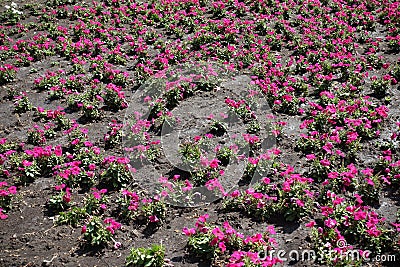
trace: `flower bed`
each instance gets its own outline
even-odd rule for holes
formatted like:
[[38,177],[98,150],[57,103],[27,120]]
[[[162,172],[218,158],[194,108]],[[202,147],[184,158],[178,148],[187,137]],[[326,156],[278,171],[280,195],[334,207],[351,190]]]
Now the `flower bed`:
[[[398,117],[400,66],[400,2],[390,0],[352,1],[330,0],[313,1],[187,0],[138,1],[134,0],[79,1],[71,0],[37,1],[6,4],[0,11],[0,87],[2,120],[0,146],[0,266],[57,266],[67,264],[86,266],[196,266],[202,262],[208,266],[271,266],[290,263],[296,266],[360,266],[372,260],[388,264],[400,260],[399,245],[400,215],[398,202],[400,157],[398,143],[400,122]],[[288,254],[293,257],[275,254],[280,249]],[[306,259],[299,256],[311,251]],[[349,259],[349,254],[363,257]]]

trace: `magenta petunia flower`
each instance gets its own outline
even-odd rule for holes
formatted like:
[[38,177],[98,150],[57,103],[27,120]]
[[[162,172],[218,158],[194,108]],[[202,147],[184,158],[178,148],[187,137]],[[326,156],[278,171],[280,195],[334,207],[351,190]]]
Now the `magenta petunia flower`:
[[329,218],[324,221],[325,226],[329,227],[327,228],[332,228],[336,226],[337,225],[337,221],[334,219]]

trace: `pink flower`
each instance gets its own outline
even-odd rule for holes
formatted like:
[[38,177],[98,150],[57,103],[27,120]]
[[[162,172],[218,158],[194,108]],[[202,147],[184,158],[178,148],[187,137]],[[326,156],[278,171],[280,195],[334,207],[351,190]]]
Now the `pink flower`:
[[71,143],[73,145],[74,145],[78,144],[80,140],[77,138],[78,139],[74,139]]
[[153,222],[157,222],[160,220],[156,217],[158,216],[152,215],[150,216],[149,217],[150,222],[155,223]]
[[275,229],[273,225],[269,225],[268,227],[267,225],[267,230],[271,235],[275,235],[276,233]]
[[209,162],[207,158],[206,157],[202,157],[200,160],[201,165],[205,167],[207,167],[209,164]]
[[205,185],[206,188],[211,191],[212,190],[216,189],[220,190],[221,193],[225,194],[224,189],[217,178],[213,178],[215,179],[212,179],[206,182]]
[[114,249],[118,249],[123,245],[119,242],[115,242],[114,245]]
[[263,177],[262,180],[263,183],[266,184],[270,184],[270,178],[266,177]]
[[18,193],[17,192],[16,187],[14,186],[12,186],[8,188],[9,193],[14,194]]
[[326,159],[324,159],[320,161],[321,165],[326,166],[330,166],[330,161]]
[[58,157],[60,157],[62,154],[62,150],[61,146],[56,146],[54,149],[54,154]]
[[262,194],[264,193],[256,192],[254,194],[253,192],[253,197],[256,199],[262,199],[264,195]]
[[33,163],[33,162],[25,160],[23,160],[22,163],[23,166],[28,167],[32,165]]
[[101,194],[98,192],[96,191],[92,193],[93,197],[98,200],[101,199]]
[[358,136],[357,132],[350,132],[348,133],[347,134],[347,139],[346,144],[348,144],[356,140],[357,140]]
[[213,159],[209,164],[210,167],[214,169],[217,168],[220,162],[219,160],[215,159]]
[[328,173],[328,178],[331,179],[336,179],[339,175],[339,173],[335,172],[332,172]]
[[282,190],[286,192],[289,192],[290,190],[290,183],[287,181],[286,181],[282,183]]
[[375,185],[374,181],[368,178],[364,179],[368,182],[366,183],[372,186],[376,186]]
[[197,222],[201,223],[205,223],[206,221],[209,217],[209,215],[207,214],[203,214],[205,215],[201,215],[198,219]]
[[369,177],[373,175],[373,172],[374,170],[370,168],[367,168],[361,171],[362,173],[363,174]]
[[115,231],[113,227],[112,226],[108,226],[107,225],[106,230],[112,233],[113,235],[115,232]]
[[92,147],[93,145],[94,144],[89,141],[85,141],[84,144],[84,146],[88,147]]
[[307,160],[313,160],[317,157],[313,154],[310,154],[306,155]]
[[224,234],[219,228],[220,227],[217,227],[213,229],[212,232],[213,235],[220,240],[224,239],[225,235]]
[[229,235],[231,235],[235,233],[236,233],[236,232],[229,223],[230,222],[226,221],[223,224],[224,230],[225,228],[225,233]]
[[373,227],[371,228],[366,231],[370,236],[377,237],[381,235],[381,231],[376,228],[377,227]]
[[92,171],[95,170],[96,166],[96,165],[92,163],[90,164],[89,164],[88,168],[90,168],[88,169]]
[[388,115],[388,111],[389,111],[387,107],[385,106],[380,106],[375,109],[376,111],[381,117],[386,118]]
[[248,159],[249,163],[253,165],[257,165],[259,160],[258,158],[249,157]]
[[305,224],[306,227],[310,228],[315,226],[316,224],[316,222],[314,221],[310,221],[310,222]]
[[363,202],[362,197],[356,193],[354,193],[354,197],[356,198],[356,202],[359,204],[362,204]]
[[8,215],[3,213],[4,210],[1,208],[0,209],[0,219],[3,220],[7,219],[8,217]]
[[260,141],[259,137],[255,135],[247,134],[243,134],[243,137],[245,141],[252,145]]
[[152,100],[153,99],[149,96],[146,96],[143,100],[143,102],[147,103],[148,102]]
[[182,188],[183,193],[184,192],[192,190],[193,186],[189,181],[189,179],[188,181],[186,178],[185,183],[186,186]]
[[182,231],[183,231],[183,233],[187,236],[191,236],[191,235],[195,234],[196,231],[195,228],[190,228],[184,227]]
[[337,224],[336,220],[329,218],[324,221],[325,226],[329,227],[327,228],[332,228],[336,226]]
[[235,190],[231,193],[231,197],[235,198],[236,197],[240,196],[240,191],[239,190]]
[[208,133],[204,135],[206,136],[205,137],[209,139],[213,138],[213,134],[209,133]]
[[85,225],[83,225],[81,230],[81,234],[82,234],[86,233],[87,229],[87,226]]
[[129,162],[129,158],[124,157],[122,158],[118,158],[117,161],[119,164],[128,164]]
[[357,211],[353,213],[354,217],[354,218],[357,222],[359,220],[363,220],[365,219],[367,214],[365,213],[367,212],[361,211]]
[[69,203],[71,200],[71,194],[68,192],[70,191],[66,192],[66,193],[63,197],[63,201],[67,203]]
[[201,138],[201,136],[195,136],[194,139],[195,142],[199,141]]
[[296,204],[300,207],[304,207],[305,204],[304,203],[302,200],[297,199],[296,202]]
[[226,251],[226,247],[224,243],[225,242],[219,242],[218,246],[221,250],[221,252],[225,252]]
[[285,100],[285,101],[290,102],[293,100],[293,96],[289,95],[285,95],[281,97]]

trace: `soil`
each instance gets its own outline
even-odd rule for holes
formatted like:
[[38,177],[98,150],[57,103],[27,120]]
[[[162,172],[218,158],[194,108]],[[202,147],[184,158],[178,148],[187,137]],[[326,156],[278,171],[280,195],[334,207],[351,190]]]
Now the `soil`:
[[[222,201],[218,200],[205,206],[192,208],[168,207],[165,221],[157,228],[150,228],[145,225],[125,222],[114,238],[123,244],[118,250],[111,247],[87,247],[82,239],[81,228],[63,225],[55,225],[56,215],[48,207],[49,198],[53,195],[56,182],[53,177],[37,177],[33,183],[18,186],[18,193],[13,200],[13,208],[7,213],[9,218],[0,221],[0,266],[8,267],[15,266],[25,267],[32,266],[124,266],[131,247],[147,247],[153,244],[163,244],[166,249],[166,258],[176,267],[212,266],[209,261],[194,257],[188,252],[186,236],[182,234],[182,228],[193,226],[198,216],[206,213],[210,214],[210,223],[222,224],[227,219],[234,228],[245,234],[252,234],[265,230],[268,225],[275,225],[277,233],[276,237],[280,249],[287,251],[294,249],[311,249],[310,230],[304,226],[311,218],[303,218],[296,222],[288,222],[279,217],[270,218],[267,223],[249,218],[239,212],[230,212],[222,211]],[[59,55],[55,55],[33,63],[27,67],[20,67],[14,82],[0,86],[0,137],[17,143],[26,142],[28,130],[34,125],[33,112],[15,114],[13,101],[8,98],[9,91],[25,91],[33,106],[39,106],[54,110],[59,106],[67,107],[65,100],[48,101],[47,92],[39,92],[33,88],[35,79],[46,72],[62,68],[68,71],[72,63]],[[303,173],[307,171],[305,161],[301,153],[295,150],[295,140],[303,130],[298,129],[302,121],[302,116],[275,113],[275,121],[287,121],[287,126],[283,127],[283,133],[276,143],[282,152],[281,161],[294,167],[297,172]],[[126,110],[112,111],[105,110],[101,119],[93,122],[84,121],[79,113],[67,110],[67,117],[76,120],[88,130],[88,139],[96,146],[101,147],[101,153],[120,156],[124,155],[121,147],[106,150],[103,138],[109,122],[113,120],[120,122],[124,120]],[[381,196],[376,210],[391,222],[397,221],[396,213],[400,205],[400,195],[387,189]],[[379,139],[364,143],[356,161],[359,166],[369,167],[376,162],[379,151],[375,144],[383,141],[387,138],[383,135]],[[400,117],[398,106],[400,99],[398,88],[392,87],[390,107],[390,117],[382,132],[393,132],[394,122]],[[59,132],[56,137],[48,141],[47,145],[67,144],[66,136]],[[138,88],[138,84],[131,84],[124,92],[129,103]],[[160,164],[155,167],[166,174],[172,167],[165,163],[165,158],[159,158]],[[11,36],[16,39],[27,39],[35,35],[32,31]],[[385,61],[396,62],[396,55],[392,55],[383,48]],[[111,210],[117,197],[118,191],[111,191],[109,195]],[[309,262],[288,262],[288,266],[315,266]],[[46,1],[22,1],[19,5],[31,3],[43,7]],[[245,85],[245,81],[240,80],[229,86],[231,90]],[[174,36],[154,27],[156,31],[163,34],[163,38],[173,40]],[[282,49],[280,53],[284,62],[290,56],[290,51]],[[23,23],[35,22],[35,15],[25,17]],[[128,66],[134,62],[130,62],[119,68],[133,75]],[[75,200],[83,200],[83,194],[75,191]],[[68,25],[69,21],[61,18],[58,25]],[[4,11],[3,6],[10,1],[0,1],[0,12]],[[396,263],[384,263],[388,266],[397,266]],[[26,144],[24,148],[29,148],[33,146]],[[379,34],[378,28],[375,34]]]

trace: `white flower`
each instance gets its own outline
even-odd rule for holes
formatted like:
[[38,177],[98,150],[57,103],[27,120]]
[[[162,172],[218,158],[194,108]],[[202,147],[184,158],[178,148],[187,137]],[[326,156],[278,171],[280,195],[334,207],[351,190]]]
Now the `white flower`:
[[23,12],[13,8],[12,11],[14,13],[21,15],[23,14]]

